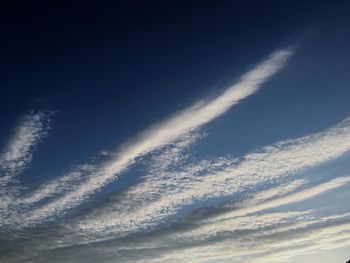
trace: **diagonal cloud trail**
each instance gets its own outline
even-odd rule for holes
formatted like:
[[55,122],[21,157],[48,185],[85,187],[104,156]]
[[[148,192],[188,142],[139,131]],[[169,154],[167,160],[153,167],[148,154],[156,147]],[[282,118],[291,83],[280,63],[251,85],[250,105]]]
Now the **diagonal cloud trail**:
[[292,47],[289,48],[280,50],[273,53],[268,59],[264,61],[252,70],[242,76],[239,82],[225,90],[220,95],[213,99],[207,99],[199,101],[185,110],[181,111],[162,123],[153,126],[139,135],[139,140],[133,143],[126,145],[116,154],[117,158],[112,161],[104,170],[112,172],[120,169],[120,165],[133,159],[138,156],[143,155],[159,147],[172,141],[178,137],[209,122],[227,112],[231,107],[255,92],[273,75],[285,65],[288,59],[293,53]]
[[45,136],[50,128],[50,117],[52,114],[51,112],[37,111],[38,112],[32,111],[25,115],[24,115],[16,128],[13,136],[6,146],[4,150],[0,154],[0,167],[1,175],[9,179],[24,170],[25,167],[31,162],[33,153],[35,149]]
[[12,138],[8,141],[4,149],[0,153],[0,217],[1,221],[0,225],[4,224],[6,220],[13,211],[8,209],[9,205],[17,201],[19,192],[21,188],[15,178],[19,174],[25,170],[32,160],[34,151],[42,140],[46,137],[50,128],[52,112],[50,111],[35,111],[33,110],[23,116],[22,117],[15,128]]
[[[148,196],[154,194],[150,190],[156,183],[156,178],[150,178],[130,189],[131,194],[123,193],[127,200],[119,200],[114,204],[109,204],[108,209],[98,209],[79,222],[78,226],[87,231],[96,232],[101,231],[102,236],[109,234],[114,235],[118,233],[137,231],[154,227],[176,213],[184,207],[189,207],[195,204],[202,203],[214,198],[230,197],[234,194],[241,193],[246,189],[250,189],[265,183],[279,181],[303,170],[337,158],[350,150],[350,118],[324,131],[299,138],[280,142],[244,156],[241,161],[235,163],[221,171],[210,173],[204,176],[189,173],[186,178],[173,176],[167,176],[169,184],[176,185],[176,188],[161,187],[159,197],[154,201],[143,203],[140,207],[138,196],[145,200],[149,200]],[[337,179],[330,186],[337,186],[343,183],[342,179]],[[305,195],[311,193],[305,191]],[[293,201],[287,199],[283,201]],[[135,200],[131,197],[136,196]],[[160,170],[157,174],[161,174]]]
[[37,214],[33,214],[29,221],[39,221],[56,213],[63,211],[81,203],[85,199],[108,183],[115,179],[139,157],[147,154],[175,140],[189,132],[193,131],[204,125],[223,114],[242,100],[256,92],[267,80],[281,69],[286,63],[288,59],[294,52],[294,47],[287,48],[278,50],[272,53],[268,58],[241,77],[238,83],[228,88],[215,98],[202,100],[183,110],[175,114],[168,119],[151,127],[138,135],[136,139],[120,147],[112,156],[110,160],[97,166],[87,180],[61,197],[43,207]]
[[[169,247],[161,247],[161,243],[153,239],[154,246],[150,249],[154,250],[161,249],[152,262],[187,261],[205,262],[205,260],[214,259],[220,262],[228,262],[237,261],[250,262],[255,258],[254,262],[291,262],[292,257],[302,253],[306,250],[313,252],[336,247],[344,247],[350,245],[349,238],[350,234],[349,229],[350,223],[348,214],[343,214],[336,215],[332,218],[322,217],[321,218],[309,217],[293,218],[293,213],[290,212],[286,213],[282,213],[283,218],[277,214],[265,215],[261,215],[251,218],[246,218],[243,222],[243,228],[248,229],[248,239],[241,235],[238,231],[233,231],[231,236],[222,236],[220,242],[204,242],[186,246],[187,242],[186,237],[178,242],[184,243],[181,249]],[[286,224],[279,225],[279,219],[284,220]],[[272,228],[266,228],[265,225],[271,223]],[[148,239],[148,248],[153,244]],[[292,254],[293,248],[300,250]]]
[[[240,222],[246,217],[253,216],[252,214],[263,211],[264,210],[271,209],[295,203],[304,201],[311,198],[318,196],[327,192],[341,187],[346,185],[350,183],[350,175],[345,177],[340,177],[318,185],[278,198],[272,200],[259,203],[253,206],[244,207],[244,208],[232,211],[216,217],[213,217],[209,220],[198,220],[200,221],[195,223],[201,227],[192,231],[188,231],[180,235],[182,238],[187,239],[210,236],[220,231],[227,231],[230,229],[232,229],[235,223]],[[239,229],[237,226],[233,229]],[[180,233],[174,234],[176,235]]]
[[346,184],[350,183],[350,176],[345,177],[339,177],[328,182],[315,186],[306,189],[286,196],[269,201],[260,203],[252,207],[248,207],[221,215],[214,218],[211,218],[211,222],[216,221],[226,220],[233,217],[238,217],[258,212],[269,209],[271,209],[282,206],[302,201],[306,199],[312,198],[323,193],[345,185]]

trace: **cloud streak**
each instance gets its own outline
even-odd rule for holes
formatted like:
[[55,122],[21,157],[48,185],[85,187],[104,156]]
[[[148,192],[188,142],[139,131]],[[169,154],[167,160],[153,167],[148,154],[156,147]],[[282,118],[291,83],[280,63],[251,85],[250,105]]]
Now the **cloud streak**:
[[[9,204],[14,202],[15,197],[18,193],[20,186],[13,186],[16,184],[15,177],[26,169],[32,160],[33,154],[38,146],[47,135],[49,130],[51,127],[51,117],[53,113],[48,111],[31,111],[24,115],[19,121],[10,140],[9,140],[0,154],[0,214],[6,214],[5,210]],[[8,186],[12,183],[12,187]]]
[[[239,210],[224,214],[214,218],[214,220],[224,220],[228,218],[235,217],[243,216],[249,214],[259,212],[264,210],[276,208],[282,206],[291,204],[302,201],[306,199],[312,198],[323,193],[345,185],[350,183],[350,177],[339,177],[328,182],[320,184],[298,192],[279,198],[267,202],[263,202],[253,206],[254,207],[247,207]],[[210,219],[213,220],[213,218]]]
[[0,167],[2,174],[6,176],[11,177],[19,173],[31,162],[33,153],[38,145],[47,134],[50,127],[50,117],[52,114],[51,112],[37,111],[31,111],[31,112],[23,116],[17,126],[12,137],[0,155]]
[[[192,209],[214,200],[224,200],[231,199],[236,195],[243,195],[247,190],[254,191],[258,186],[287,180],[305,169],[333,160],[350,150],[350,119],[346,119],[340,123],[326,130],[300,138],[283,141],[248,154],[239,160],[232,158],[208,162],[200,162],[194,166],[180,167],[176,170],[158,170],[139,184],[132,187],[116,200],[115,204],[108,204],[109,210],[105,207],[97,208],[89,215],[79,222],[79,226],[86,231],[90,231],[94,233],[101,231],[101,236],[105,237],[109,234],[114,235],[131,231],[140,231],[154,227],[181,212],[183,208]],[[348,179],[341,178],[327,185],[308,191],[303,192],[299,197],[315,194],[324,189],[321,187],[332,187],[342,183]],[[291,202],[296,196],[271,203],[275,206],[284,202]],[[222,162],[224,169],[219,169]]]
[[[201,100],[140,133],[113,152],[105,155],[105,161],[76,166],[67,173],[40,186],[10,197],[8,210],[0,210],[2,225],[0,229],[0,260],[11,262],[60,262],[64,261],[81,262],[113,262],[117,259],[124,262],[206,262],[214,259],[220,262],[261,262],[284,262],[292,258],[284,252],[294,255],[343,245],[350,246],[349,237],[350,212],[336,212],[313,206],[311,199],[326,194],[346,198],[345,188],[350,186],[350,177],[343,174],[336,177],[332,174],[330,179],[314,178],[315,174],[305,175],[313,168],[338,158],[350,151],[350,118],[321,131],[301,137],[280,141],[237,157],[228,155],[219,157],[201,159],[191,154],[193,145],[205,136],[201,127],[225,113],[232,107],[254,93],[271,77],[285,66],[294,49],[290,47],[275,52],[239,79],[237,83],[216,96]],[[35,149],[49,129],[49,117],[40,112],[32,112],[23,118],[0,158],[0,163],[4,178],[9,182],[29,164]],[[83,209],[69,210],[85,202],[106,185],[115,181],[124,172],[132,171],[134,162],[138,173],[136,181],[99,202],[98,195],[94,196],[97,202],[87,202]],[[6,191],[17,188],[5,187]]]
[[[242,76],[237,83],[225,90],[216,97],[202,100],[183,110],[175,114],[166,120],[147,129],[143,132],[127,143],[121,146],[112,156],[110,160],[96,166],[92,173],[83,174],[86,179],[81,183],[76,177],[65,180],[64,185],[66,181],[75,182],[77,186],[41,209],[42,213],[33,214],[30,219],[32,222],[41,220],[57,212],[66,210],[79,204],[89,196],[110,182],[114,180],[138,158],[164,146],[197,129],[223,114],[239,102],[257,91],[266,81],[283,67],[294,51],[294,47],[278,50],[271,54],[268,58],[251,70]],[[65,187],[58,186],[57,189],[65,189]],[[55,185],[55,182],[49,184]],[[36,196],[42,196],[40,193]]]

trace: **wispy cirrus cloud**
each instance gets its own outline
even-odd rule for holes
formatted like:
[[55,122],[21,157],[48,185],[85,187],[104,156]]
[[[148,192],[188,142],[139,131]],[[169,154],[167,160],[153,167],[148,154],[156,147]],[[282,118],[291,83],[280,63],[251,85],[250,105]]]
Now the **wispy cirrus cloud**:
[[[195,224],[198,226],[192,230],[185,231],[183,234],[179,233],[173,234],[181,236],[184,239],[207,239],[212,236],[225,232],[228,233],[232,230],[245,228],[240,225],[242,224],[247,225],[251,224],[251,227],[255,227],[260,224],[251,222],[251,220],[271,215],[276,220],[274,224],[281,223],[281,218],[276,217],[275,213],[268,212],[262,213],[262,211],[305,201],[306,200],[323,194],[327,192],[344,186],[350,183],[350,176],[346,177],[340,177],[318,185],[309,187],[309,188],[291,193],[281,197],[274,196],[272,200],[266,201],[260,199],[266,192],[260,192],[255,198],[255,204],[247,204],[240,208],[233,208],[230,212],[223,213],[218,216],[212,216],[208,219],[204,218],[204,220],[199,219]],[[283,215],[288,215],[290,212],[279,212]],[[262,216],[255,216],[259,211]],[[278,189],[281,187],[275,187]]]
[[50,129],[50,125],[52,112],[46,111],[32,111],[23,116],[15,129],[11,139],[7,143],[7,144],[0,154],[0,167],[2,176],[6,176],[11,177],[20,172],[31,162],[34,150],[36,149],[38,145],[47,134],[49,129]]
[[[89,196],[110,182],[116,179],[127,168],[134,163],[136,159],[179,139],[187,134],[192,132],[228,111],[231,107],[256,92],[261,86],[264,83],[284,66],[289,58],[294,52],[294,47],[289,47],[274,52],[266,59],[241,77],[236,84],[226,89],[216,97],[202,100],[181,111],[176,113],[164,121],[152,126],[116,150],[111,156],[109,160],[98,165],[95,165],[91,172],[74,173],[74,176],[60,182],[60,178],[43,186],[43,191],[50,195],[55,195],[57,190],[63,189],[65,193],[60,197],[41,208],[40,213],[33,213],[29,221],[40,221],[60,211],[62,212],[79,204]],[[45,198],[40,189],[33,195],[40,199]],[[69,185],[74,187],[65,187]],[[80,180],[83,176],[84,180]]]
[[[11,213],[1,214],[4,223],[12,227],[9,240],[18,239],[15,249],[0,238],[0,246],[4,252],[0,259],[11,262],[33,261],[38,262],[60,262],[64,261],[81,262],[114,262],[116,258],[124,262],[204,262],[215,259],[220,262],[250,262],[268,259],[279,262],[290,260],[284,251],[294,251],[292,255],[328,248],[340,241],[347,245],[350,234],[346,229],[350,221],[350,213],[333,213],[326,215],[317,215],[314,207],[298,206],[307,200],[344,189],[350,182],[349,177],[343,175],[326,181],[315,180],[304,175],[309,169],[339,158],[350,150],[350,118],[324,130],[298,138],[280,141],[238,157],[229,155],[207,159],[192,158],[192,147],[204,136],[201,127],[224,113],[236,104],[258,90],[263,83],[284,66],[294,51],[292,47],[275,52],[256,67],[241,77],[238,82],[215,97],[202,100],[147,129],[105,157],[107,161],[76,166],[70,172],[22,195],[11,202]],[[104,186],[116,179],[134,163],[142,165],[141,176],[132,184],[113,194],[101,203],[88,203],[88,209],[74,211],[66,216],[65,212],[85,201]],[[30,160],[35,145],[26,148],[30,158],[21,157],[13,160]],[[60,223],[44,224],[51,219]],[[22,156],[14,152],[8,156]]]
[[[267,261],[278,262],[290,261],[294,256],[306,251],[310,253],[333,247],[348,246],[350,217],[349,213],[322,217],[313,215],[312,209],[305,211],[291,211],[267,213],[236,218],[222,231],[218,231],[214,234],[188,239],[186,235],[182,236],[192,224],[184,225],[181,229],[179,225],[154,232],[149,232],[123,238],[89,244],[71,245],[59,245],[56,240],[62,238],[62,234],[58,235],[52,232],[53,238],[46,234],[45,239],[39,238],[32,244],[26,244],[26,248],[33,246],[32,257],[39,262],[44,262],[51,258],[55,262],[60,262],[67,259],[76,262],[93,262],[97,260],[105,262],[115,262],[116,258],[124,262],[206,262],[214,259],[219,262],[269,262]],[[35,256],[38,245],[43,250],[40,257]],[[13,258],[19,258],[16,262],[20,262],[21,256],[15,256]],[[55,240],[54,246],[47,244]]]
[[1,214],[6,214],[4,210],[10,203],[14,202],[15,196],[21,186],[11,187],[7,186],[10,184],[16,184],[15,177],[23,171],[25,170],[32,160],[33,154],[40,143],[46,137],[51,126],[51,117],[54,112],[46,111],[30,111],[30,112],[21,117],[16,127],[15,128],[12,136],[0,153],[0,200]]
[[[145,177],[143,181],[127,190],[113,203],[108,203],[108,207],[97,208],[84,219],[80,219],[78,227],[95,234],[101,231],[101,237],[112,236],[131,231],[140,231],[154,227],[181,212],[183,208],[190,211],[196,207],[211,204],[212,200],[224,200],[231,199],[238,194],[242,195],[248,190],[252,191],[261,185],[279,182],[288,181],[300,172],[306,169],[337,158],[350,150],[350,119],[346,119],[340,123],[326,130],[300,138],[282,141],[248,154],[238,160],[234,158],[220,158],[215,161],[200,161],[196,164],[179,165],[174,171],[174,167],[157,169]],[[279,200],[272,201],[268,204],[256,205],[254,209],[265,209],[286,203],[296,202],[297,198],[303,198],[314,195],[323,190],[341,185],[347,182],[347,178],[340,178],[325,185],[321,185],[314,189],[306,190],[298,195]]]
[[[303,190],[286,196],[269,201],[265,202],[260,202],[250,207],[250,206],[231,212],[212,218],[210,220],[226,220],[227,218],[243,216],[249,214],[259,212],[264,210],[276,208],[282,206],[291,204],[302,201],[306,199],[312,198],[323,193],[345,185],[350,183],[350,177],[339,177],[332,180]],[[260,198],[265,194],[263,193],[258,196],[259,200],[263,200],[266,198]]]
[[[178,225],[171,230],[167,229],[153,233],[113,240],[100,243],[93,243],[97,246],[96,253],[100,250],[109,255],[119,256],[129,262],[205,262],[212,260],[220,262],[261,262],[280,262],[289,261],[304,250],[310,253],[336,246],[337,247],[348,246],[350,217],[349,213],[321,217],[315,216],[313,210],[305,211],[289,211],[268,213],[232,218],[230,224],[226,224],[216,231],[198,236],[183,235],[192,224],[184,225],[181,229]],[[201,226],[196,227],[189,228],[201,230]],[[110,262],[107,257],[106,262]],[[103,257],[102,253],[98,254]]]
[[[348,214],[340,214],[331,219],[326,217],[322,218],[318,218],[295,213],[288,213],[276,214],[270,214],[244,218],[245,223],[235,230],[230,233],[221,233],[215,241],[208,239],[188,247],[185,242],[176,249],[168,248],[162,248],[164,252],[157,251],[161,256],[155,259],[154,262],[159,262],[166,261],[170,262],[189,261],[206,262],[206,260],[214,259],[220,262],[287,262],[292,262],[293,256],[308,253],[313,253],[321,250],[349,246],[349,225],[350,219]],[[142,253],[146,254],[145,250],[140,253],[140,259]],[[153,260],[149,258],[143,262]],[[153,249],[158,250],[154,246]]]

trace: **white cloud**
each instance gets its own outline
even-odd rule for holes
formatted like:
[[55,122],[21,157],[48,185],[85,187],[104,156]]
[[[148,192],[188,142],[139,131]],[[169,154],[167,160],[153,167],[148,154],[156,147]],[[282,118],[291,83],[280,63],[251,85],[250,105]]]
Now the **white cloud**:
[[[135,138],[123,145],[115,152],[100,152],[109,160],[101,163],[76,166],[70,173],[44,184],[40,188],[14,199],[15,194],[7,186],[17,174],[27,167],[38,144],[46,135],[49,128],[50,114],[46,112],[32,112],[23,118],[5,149],[0,155],[0,170],[3,174],[0,184],[5,190],[0,190],[1,205],[11,203],[11,211],[0,210],[1,224],[15,226],[4,231],[18,230],[13,236],[22,242],[23,249],[18,252],[20,261],[24,259],[47,261],[51,252],[65,254],[65,260],[77,262],[94,261],[80,256],[96,255],[107,262],[116,258],[127,261],[150,262],[206,262],[214,259],[220,262],[278,262],[291,261],[293,256],[318,250],[350,245],[350,213],[316,216],[313,210],[293,211],[268,211],[315,197],[350,183],[350,177],[340,177],[310,187],[308,180],[295,178],[301,171],[337,158],[350,150],[350,118],[326,130],[299,138],[282,141],[247,154],[241,158],[230,156],[193,161],[188,153],[192,145],[203,136],[200,131],[201,126],[220,116],[236,104],[257,91],[262,84],[283,67],[293,52],[292,48],[277,51],[259,65],[241,77],[238,83],[225,90],[216,97],[202,100],[141,133]],[[147,155],[148,160],[141,180],[104,204],[81,216],[68,217],[53,229],[31,229],[27,232],[24,228],[61,215],[116,178],[132,164]],[[221,205],[219,215],[199,213],[208,205]],[[21,234],[34,235],[38,237],[30,238],[30,244],[25,242]],[[173,225],[172,218],[179,214],[182,220]],[[228,204],[221,200],[232,200],[237,197],[236,201]],[[171,223],[164,228],[158,228],[163,223]],[[79,255],[79,249],[86,252]],[[74,249],[73,255],[67,256]],[[188,210],[181,214],[183,208]]]
[[219,232],[203,237],[199,240],[193,239],[188,241],[186,236],[168,236],[169,240],[153,240],[147,244],[139,244],[151,250],[156,250],[164,244],[182,244],[177,246],[162,247],[163,253],[155,254],[153,262],[176,262],[180,261],[191,262],[206,262],[206,260],[214,260],[218,262],[292,262],[293,257],[307,253],[313,253],[322,250],[350,246],[349,214],[343,214],[335,215],[331,218],[320,218],[309,216],[307,212],[302,213],[298,212],[285,212],[279,213],[265,214],[232,219],[231,225],[225,225],[224,232]]
[[346,184],[350,183],[350,177],[339,177],[328,182],[323,183],[289,195],[266,202],[262,202],[251,207],[247,207],[218,216],[210,220],[226,220],[227,218],[243,216],[249,214],[286,205],[302,201],[316,196],[325,192],[342,186]]
[[141,133],[134,139],[120,147],[112,156],[110,160],[96,167],[94,173],[83,175],[88,179],[71,191],[69,191],[63,196],[48,204],[32,215],[28,219],[33,222],[38,221],[55,213],[61,212],[80,203],[97,190],[118,177],[130,164],[134,163],[137,158],[176,140],[190,132],[195,130],[214,119],[220,116],[236,104],[258,90],[260,86],[285,65],[287,60],[293,53],[293,48],[288,48],[279,50],[270,55],[267,59],[251,70],[242,76],[238,83],[230,87],[214,98],[202,100],[185,109],[175,114],[166,120],[160,123],[155,125]]
[[7,144],[5,148],[0,155],[0,168],[3,174],[9,177],[11,177],[20,172],[31,162],[32,158],[33,152],[37,146],[46,135],[50,127],[50,119],[49,117],[53,114],[50,112],[36,111],[31,111],[31,112],[23,116],[15,130],[13,135],[11,139]]
[[[275,220],[274,224],[277,225],[283,223],[283,217],[289,217],[291,212],[263,213],[260,215],[254,215],[254,213],[261,212],[265,210],[303,201],[310,198],[317,196],[326,192],[340,187],[350,183],[350,177],[339,177],[328,182],[318,185],[281,197],[265,202],[256,200],[256,204],[236,209],[230,212],[211,217],[207,220],[198,220],[195,224],[199,226],[193,230],[175,234],[173,236],[179,235],[183,239],[201,239],[216,235],[221,232],[226,232],[252,228],[257,228],[263,225],[266,218]],[[296,212],[304,216],[302,220],[300,220],[309,225],[310,218],[306,218],[310,212],[306,211],[307,212]],[[337,217],[326,217],[325,220],[333,220]],[[264,191],[256,196],[256,198],[264,195]],[[260,221],[255,222],[256,218]]]
[[[0,154],[0,209],[1,207],[0,215],[2,219],[4,214],[6,214],[4,210],[8,207],[9,204],[13,202],[19,190],[18,186],[14,187],[13,185],[17,183],[14,180],[15,176],[22,172],[29,164],[32,160],[34,151],[42,140],[47,136],[48,131],[50,128],[51,117],[53,113],[48,111],[32,111],[22,117],[18,123],[10,140],[9,140]],[[11,183],[12,187],[7,186]]]
[[[171,171],[158,170],[143,182],[127,191],[115,203],[94,211],[79,222],[78,226],[86,231],[96,232],[101,231],[101,236],[112,235],[133,231],[138,231],[156,226],[178,212],[181,208],[194,206],[212,199],[226,197],[241,193],[248,189],[252,190],[258,186],[273,182],[279,182],[307,168],[335,159],[350,150],[350,119],[346,119],[339,124],[327,130],[296,139],[279,142],[255,152],[248,154],[239,161],[233,158],[225,159],[229,165],[222,169],[218,169],[215,161],[207,162],[199,162],[197,166],[190,165],[185,168],[181,167],[177,170]],[[340,178],[325,185],[311,190],[305,190],[302,195],[271,202],[274,206],[300,198],[313,195],[327,187],[336,187],[346,182],[346,178]],[[262,204],[261,209],[267,206]],[[207,170],[203,175],[203,170]]]

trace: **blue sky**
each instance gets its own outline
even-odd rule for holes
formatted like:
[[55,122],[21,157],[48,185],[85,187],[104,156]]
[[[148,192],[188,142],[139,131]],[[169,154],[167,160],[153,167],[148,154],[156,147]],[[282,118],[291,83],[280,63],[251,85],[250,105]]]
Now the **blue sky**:
[[344,1],[299,3],[295,1],[260,3],[222,1],[218,3],[196,1],[171,3],[135,1],[131,3],[98,1],[8,5],[1,16],[2,41],[0,116],[0,259],[4,262],[306,262],[344,262],[350,259],[350,211],[347,204],[350,197],[350,89],[350,47],[349,4]]

